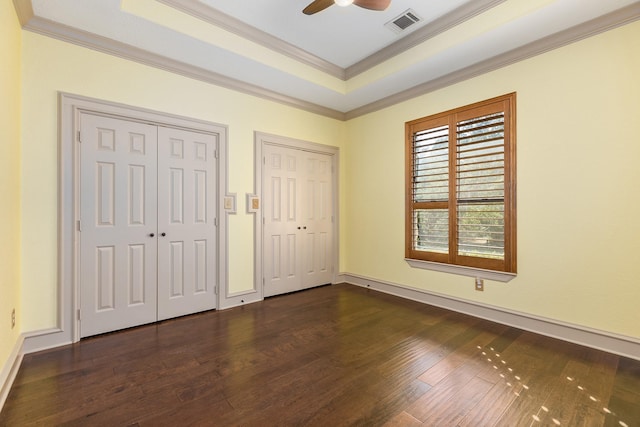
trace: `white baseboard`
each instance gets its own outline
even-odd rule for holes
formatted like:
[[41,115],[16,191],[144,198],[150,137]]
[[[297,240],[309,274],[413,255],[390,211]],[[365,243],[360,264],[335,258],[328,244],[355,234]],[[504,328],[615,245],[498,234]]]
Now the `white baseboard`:
[[[334,283],[348,283],[411,300],[447,309],[558,339],[634,359],[640,361],[640,339],[616,334],[533,315],[431,292],[348,273],[339,273]],[[72,343],[69,334],[60,329],[55,328],[21,335],[15,345],[8,360],[0,373],[0,410],[4,404],[22,361],[23,355]]]
[[70,344],[69,334],[58,328],[50,329],[21,334],[16,342],[7,362],[0,372],[0,411],[2,409],[21,365],[24,355],[26,354]]
[[491,321],[577,344],[637,360],[640,360],[640,340],[635,338],[616,334],[520,312],[515,311],[418,289],[347,273],[342,273],[337,277],[347,283],[367,288],[423,303],[447,309]]
[[24,334],[23,354],[27,354],[52,348],[58,347],[72,343],[70,336],[61,329],[57,328],[36,331]]
[[8,359],[0,372],[0,411],[1,411],[8,396],[13,383],[15,379],[22,361],[23,355],[23,347],[24,339],[23,335],[20,335],[17,340],[11,353],[10,354]]

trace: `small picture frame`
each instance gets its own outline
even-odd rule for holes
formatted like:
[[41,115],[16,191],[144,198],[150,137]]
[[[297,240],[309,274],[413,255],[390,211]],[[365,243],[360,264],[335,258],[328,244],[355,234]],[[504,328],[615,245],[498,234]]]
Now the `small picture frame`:
[[234,194],[227,194],[224,198],[223,202],[224,204],[223,206],[225,211],[229,214],[235,214],[236,212],[236,195]]
[[255,213],[259,211],[260,207],[260,200],[258,196],[254,194],[248,194],[247,192],[246,197],[246,205],[247,213]]

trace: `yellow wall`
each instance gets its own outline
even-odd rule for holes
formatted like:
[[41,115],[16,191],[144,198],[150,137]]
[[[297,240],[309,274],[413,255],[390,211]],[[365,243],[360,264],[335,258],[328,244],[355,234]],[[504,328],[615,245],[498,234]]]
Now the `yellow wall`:
[[[640,199],[635,186],[640,180],[640,169],[634,164],[640,156],[639,85],[640,65],[640,23],[635,23],[401,104],[343,123],[113,57],[27,32],[23,33],[22,116],[23,199],[22,280],[23,330],[30,331],[55,326],[56,262],[57,90],[218,122],[229,125],[229,190],[238,194],[238,215],[229,220],[229,279],[235,291],[251,287],[252,277],[252,217],[244,213],[244,193],[253,191],[253,130],[267,132],[341,147],[341,218],[340,271],[351,273],[633,337],[640,337],[636,306],[640,298],[639,275]],[[518,277],[507,284],[487,282],[484,293],[473,291],[473,278],[412,269],[403,261],[404,211],[404,159],[403,134],[405,121],[513,91],[518,92]]]
[[[568,46],[349,122],[346,156],[349,160],[345,185],[350,196],[347,206],[346,239],[347,258],[344,267],[347,272],[531,314],[638,338],[640,334],[638,303],[640,299],[640,169],[638,162],[640,156],[640,21]],[[484,292],[474,291],[473,278],[410,268],[404,261],[403,126],[406,121],[507,93],[517,91],[518,277],[507,284],[486,281]]]
[[24,32],[23,37],[23,190],[23,286],[24,330],[31,331],[53,327],[56,323],[56,294],[57,160],[57,92],[61,91],[215,122],[228,125],[229,191],[237,194],[238,214],[229,218],[229,279],[232,291],[246,290],[253,287],[253,216],[246,214],[244,203],[245,194],[254,192],[253,162],[254,130],[335,146],[341,146],[345,132],[345,123],[221,88],[28,32]]
[[[20,328],[20,187],[20,67],[21,32],[20,27],[12,2],[0,2],[0,55],[1,59],[0,74],[0,237],[0,370],[7,360],[18,339]],[[17,314],[17,323],[15,328],[11,328],[11,312],[15,307]]]

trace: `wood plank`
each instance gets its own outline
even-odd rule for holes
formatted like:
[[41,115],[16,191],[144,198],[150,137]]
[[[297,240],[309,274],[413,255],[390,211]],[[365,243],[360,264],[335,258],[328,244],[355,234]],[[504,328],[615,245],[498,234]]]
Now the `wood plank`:
[[564,425],[637,426],[640,419],[640,362],[365,289],[344,284],[313,289],[219,312],[209,312],[86,339],[79,343],[26,356],[0,415],[1,426],[46,425],[126,425],[149,426],[180,425],[257,426],[272,425],[339,426],[458,425],[463,426],[554,425],[554,419]]
[[406,412],[402,412],[394,417],[386,423],[385,422],[384,427],[420,427],[424,424],[419,420],[418,420]]
[[[613,383],[612,391],[606,407],[606,425],[636,426],[640,426],[640,362],[631,359],[620,357],[617,361],[617,367]],[[603,396],[603,401],[607,398]]]

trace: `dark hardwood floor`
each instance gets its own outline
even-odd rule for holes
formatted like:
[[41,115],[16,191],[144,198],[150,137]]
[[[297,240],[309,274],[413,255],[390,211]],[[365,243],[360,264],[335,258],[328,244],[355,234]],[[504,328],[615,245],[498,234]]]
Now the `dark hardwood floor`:
[[0,416],[0,426],[58,425],[73,426],[339,426],[640,426],[640,362],[369,290],[344,284],[318,288],[224,311],[204,313],[82,340],[76,344],[26,356]]

